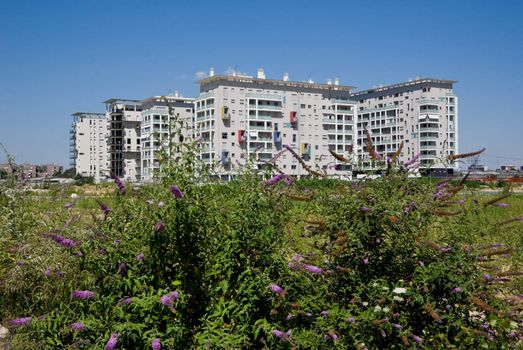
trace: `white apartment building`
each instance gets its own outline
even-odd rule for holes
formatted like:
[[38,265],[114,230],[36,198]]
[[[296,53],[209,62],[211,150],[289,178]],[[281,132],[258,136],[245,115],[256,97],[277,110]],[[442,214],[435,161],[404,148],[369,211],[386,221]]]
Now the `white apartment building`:
[[106,142],[107,122],[105,114],[101,113],[84,113],[78,112],[72,114],[73,121],[70,133],[70,157],[71,161],[70,165],[75,168],[77,174],[84,176],[94,177],[96,183],[107,176],[107,146]]
[[140,180],[141,173],[140,160],[140,134],[141,112],[141,102],[138,100],[112,98],[102,102],[106,104],[107,135],[107,150],[108,170],[126,181],[136,182]]
[[454,81],[428,78],[420,78],[412,81],[362,91],[351,94],[351,98],[358,103],[357,142],[358,153],[365,169],[371,169],[376,166],[367,153],[365,128],[369,131],[376,151],[384,156],[391,155],[395,152],[403,140],[404,146],[398,160],[404,162],[411,159],[418,153],[422,154],[419,159],[421,169],[428,172],[443,175],[457,169],[458,163],[453,164],[443,161],[447,156],[458,152],[458,99],[453,90]]
[[[218,173],[222,179],[228,179],[236,174],[239,166],[244,165],[254,154],[256,165],[260,168],[283,150],[286,144],[293,148],[303,158],[307,165],[316,170],[324,170],[331,176],[351,176],[351,165],[341,164],[329,153],[330,149],[348,158],[356,137],[355,121],[356,117],[356,103],[350,100],[350,86],[342,86],[337,79],[324,84],[290,81],[287,73],[281,80],[266,79],[264,70],[259,68],[257,78],[240,74],[215,76],[212,68],[209,77],[200,81],[200,94],[195,100],[195,112],[194,129],[195,135],[201,139],[202,145],[199,159],[206,163],[219,162]],[[299,177],[308,174],[289,152],[283,152],[277,161],[278,167],[286,174]]]
[[194,99],[181,97],[177,94],[165,96],[156,96],[141,101],[142,110],[141,115],[140,135],[141,155],[141,180],[146,182],[152,180],[155,174],[160,168],[159,159],[159,153],[163,151],[170,156],[172,142],[177,142],[176,136],[172,139],[173,129],[182,127],[181,131],[185,139],[192,135],[193,125]]

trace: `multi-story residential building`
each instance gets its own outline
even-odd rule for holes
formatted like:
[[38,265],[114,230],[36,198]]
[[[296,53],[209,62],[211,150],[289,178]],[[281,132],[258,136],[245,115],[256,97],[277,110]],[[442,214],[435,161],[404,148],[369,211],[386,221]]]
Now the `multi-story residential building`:
[[404,145],[399,161],[407,161],[413,158],[416,154],[420,152],[420,168],[433,173],[445,174],[457,168],[458,164],[452,164],[444,160],[447,156],[458,152],[458,99],[453,90],[453,85],[456,81],[425,78],[421,78],[411,81],[353,93],[350,97],[358,103],[357,141],[359,157],[363,160],[363,168],[372,169],[375,165],[367,153],[365,129],[369,131],[376,151],[384,156],[393,154],[404,141]]
[[[200,159],[206,163],[221,161],[218,172],[223,179],[228,179],[236,173],[237,166],[245,164],[254,154],[259,168],[283,151],[283,145],[289,145],[313,168],[324,170],[331,176],[350,175],[351,166],[341,164],[329,153],[329,149],[346,156],[351,152],[355,138],[356,103],[350,100],[350,86],[341,86],[336,78],[335,83],[320,84],[312,82],[292,82],[286,73],[282,80],[266,79],[263,69],[259,69],[256,78],[240,74],[215,76],[212,69],[209,78],[200,80],[200,94],[195,101],[195,135],[201,139],[202,144]],[[306,174],[297,161],[289,152],[283,152],[278,160],[278,165],[285,174],[297,176]]]
[[106,141],[107,125],[105,113],[86,113],[78,112],[73,114],[73,121],[70,135],[71,167],[74,167],[77,174],[84,176],[94,177],[95,181],[99,182],[107,176],[107,146]]
[[135,182],[140,180],[141,169],[140,168],[140,132],[141,110],[141,102],[138,100],[112,98],[104,101],[106,107],[107,133],[107,142],[108,168],[111,173],[127,181]]
[[165,96],[157,96],[146,99],[141,102],[142,109],[141,116],[140,136],[141,154],[141,181],[151,181],[160,166],[159,161],[159,153],[164,151],[167,156],[171,156],[172,142],[179,142],[177,138],[172,136],[175,128],[181,132],[185,139],[192,135],[194,106],[194,99],[181,97],[177,94]]

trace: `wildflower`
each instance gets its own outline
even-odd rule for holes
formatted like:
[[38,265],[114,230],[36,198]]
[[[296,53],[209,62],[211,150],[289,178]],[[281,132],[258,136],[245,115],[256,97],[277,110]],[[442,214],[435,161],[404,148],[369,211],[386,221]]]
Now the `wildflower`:
[[328,334],[329,337],[333,340],[338,340],[339,338],[339,337],[334,331],[330,331]]
[[456,202],[460,205],[461,205],[465,203],[465,199],[461,199]]
[[425,264],[423,260],[419,260],[418,263],[422,268],[423,266],[424,268]]
[[312,265],[304,265],[304,270],[305,270],[314,274],[322,274],[323,272],[324,271],[320,268],[316,266]]
[[179,293],[177,291],[173,291],[170,295],[171,299],[173,299],[175,301],[179,299]]
[[279,174],[265,181],[264,184],[266,186],[271,186],[276,184],[281,180],[283,180],[285,176],[283,174]]
[[366,213],[370,211],[371,210],[367,207],[364,206],[360,208],[360,211],[364,213]]
[[362,259],[363,263],[366,265],[370,264],[369,263],[369,261],[368,257],[366,257]]
[[448,252],[452,250],[452,247],[441,247],[439,250],[444,253]]
[[162,201],[160,201],[157,206],[159,207],[157,208],[163,208],[165,205],[166,204]]
[[118,272],[121,276],[125,276],[127,273],[127,271],[128,267],[126,263],[120,263],[118,268]]
[[154,350],[161,350],[161,344],[160,339],[156,338],[152,340],[151,347]]
[[351,324],[355,323],[355,319],[353,317],[349,317],[346,321]]
[[393,291],[393,293],[398,294],[402,294],[406,293],[406,288],[396,287]]
[[119,301],[118,305],[120,306],[127,305],[131,304],[132,300],[132,298],[130,297],[126,297],[128,298],[125,298]]
[[106,217],[110,212],[112,210],[105,204],[98,200],[97,199],[97,203],[98,203],[100,208]]
[[463,292],[461,291],[463,290],[459,287],[457,287],[453,289],[452,292],[457,293]]
[[271,291],[277,294],[282,295],[282,296],[286,294],[285,290],[281,287],[275,284],[270,284],[269,287]]
[[395,323],[391,323],[391,326],[396,329],[401,330],[404,328],[399,324]]
[[85,327],[84,323],[80,322],[76,322],[69,325],[69,328],[75,331],[80,332],[84,330],[85,328]]
[[380,332],[381,336],[385,338],[387,336],[384,330],[382,329]]
[[289,269],[294,270],[298,268],[298,267],[295,263],[291,262],[290,262],[287,264]]
[[116,185],[121,193],[124,193],[126,189],[125,186],[125,185],[121,179],[115,174],[111,172],[110,176],[114,181]]
[[109,339],[104,348],[104,350],[113,350],[116,348],[118,341],[119,334],[117,333],[112,333]]
[[17,318],[10,321],[11,325],[17,327],[22,327],[26,326],[31,322],[32,318],[33,317],[24,317],[20,318]]
[[411,337],[417,342],[421,344],[423,343],[423,339],[420,337],[413,334],[411,334]]
[[308,317],[312,317],[313,314],[309,312],[308,312],[304,314]]
[[320,312],[320,316],[325,317],[327,317],[329,314],[329,312],[324,310]]
[[292,319],[293,315],[292,314],[288,314],[285,319],[288,321]]
[[160,303],[171,308],[173,308],[173,303],[178,300],[179,296],[178,292],[176,291],[174,291],[169,294],[163,295],[160,299]]
[[290,338],[291,334],[291,330],[289,330],[286,332],[285,332],[278,330],[273,330],[272,333],[275,336],[281,340],[279,341],[288,341]]
[[44,272],[44,276],[48,277],[52,274],[52,270],[49,266]]
[[302,260],[302,256],[298,254],[296,254],[292,257],[292,261],[299,262]]
[[156,223],[153,228],[155,230],[153,231],[159,232],[163,231],[165,228],[165,224],[161,221],[160,221]]
[[487,273],[486,272],[483,276],[483,277],[485,281],[489,281],[491,279],[491,275]]
[[497,203],[493,205],[495,205],[495,206],[504,208],[509,206],[509,204],[505,203]]
[[74,207],[74,203],[67,203],[63,205],[63,208],[68,209],[72,209]]
[[51,237],[54,241],[63,246],[69,248],[71,248],[77,245],[77,244],[74,240],[68,239],[60,235],[51,235]]
[[71,297],[73,298],[80,299],[89,299],[95,297],[96,293],[88,290],[76,290],[71,293]]
[[290,177],[286,176],[288,177],[286,177],[283,179],[284,183],[288,186],[292,185],[292,184],[294,181],[294,179]]
[[25,263],[24,261],[20,261],[20,260],[16,262],[17,267],[18,266],[22,266],[26,264]]
[[415,154],[412,159],[404,163],[405,166],[408,167],[409,167],[415,164],[419,157],[420,157],[421,153],[416,153],[418,154]]
[[138,254],[136,258],[137,258],[138,261],[143,262],[145,258],[145,257],[143,253],[139,253],[141,254]]
[[71,199],[76,200],[79,198],[78,194],[74,193],[73,192],[70,196]]
[[173,185],[170,187],[170,191],[172,195],[175,199],[179,199],[184,197],[184,195],[183,193],[177,185]]

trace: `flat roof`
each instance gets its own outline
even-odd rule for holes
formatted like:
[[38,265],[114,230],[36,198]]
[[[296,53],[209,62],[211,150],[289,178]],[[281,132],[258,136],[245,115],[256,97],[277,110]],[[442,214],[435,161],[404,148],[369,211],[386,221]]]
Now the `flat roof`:
[[428,83],[449,84],[453,84],[458,82],[454,80],[437,79],[433,78],[420,78],[415,80],[399,83],[376,88],[359,91],[352,93],[351,96],[355,96],[372,93],[385,91],[393,89],[411,86],[421,84]]
[[214,82],[221,81],[225,80],[225,81],[245,83],[256,84],[271,84],[277,86],[295,87],[316,89],[323,90],[348,91],[355,88],[354,86],[343,85],[325,84],[291,81],[255,78],[251,76],[239,75],[234,76],[230,75],[217,75],[205,78],[197,81],[201,86]]
[[141,101],[142,100],[130,99],[112,98],[108,99],[108,100],[101,102],[107,104],[111,104],[117,102],[131,102],[140,103]]
[[97,113],[89,112],[76,112],[70,115],[73,116],[80,116],[85,115],[100,116],[104,116],[105,118],[105,113],[101,113],[95,112]]
[[153,96],[142,100],[141,102],[143,103],[154,102],[154,101],[163,102],[163,97],[164,97],[168,100],[178,100],[184,102],[188,101],[189,102],[195,101],[193,100],[195,99],[190,97],[186,97],[174,96],[167,95],[165,96]]

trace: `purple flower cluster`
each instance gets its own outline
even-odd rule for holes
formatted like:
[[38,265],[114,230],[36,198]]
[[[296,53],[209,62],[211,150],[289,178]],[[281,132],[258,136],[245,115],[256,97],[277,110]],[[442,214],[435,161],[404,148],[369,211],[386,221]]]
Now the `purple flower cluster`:
[[161,350],[161,344],[160,339],[156,338],[152,340],[151,347],[154,350]]
[[272,284],[269,285],[269,289],[273,292],[280,295],[284,296],[286,293],[286,291],[281,287],[275,284],[270,283]]
[[125,276],[127,273],[128,267],[126,263],[120,263],[118,268],[118,272],[121,276]]
[[114,350],[116,347],[118,343],[119,334],[117,333],[112,333],[109,339],[104,348],[104,350]]
[[141,262],[143,262],[145,259],[145,255],[142,253],[141,253],[137,255],[136,259]]
[[26,326],[31,322],[32,318],[33,317],[20,317],[22,318],[17,318],[10,321],[10,324],[13,326],[18,327],[22,327]]
[[303,265],[303,268],[304,270],[314,274],[322,274],[323,272],[323,270],[319,267],[312,265]]
[[412,159],[408,161],[403,164],[407,167],[407,168],[412,166],[416,163],[419,158],[421,154],[422,153],[419,153],[415,154]]
[[160,299],[160,303],[171,308],[174,308],[173,303],[178,300],[179,296],[179,293],[176,291],[174,291],[169,294],[163,295]]
[[286,177],[282,174],[279,174],[265,181],[264,184],[266,186],[272,186],[276,184],[280,181],[284,179]]
[[153,231],[159,232],[163,231],[165,228],[165,224],[161,221],[160,221],[156,223],[153,228],[155,230]]
[[132,298],[130,297],[126,297],[128,298],[125,298],[119,301],[118,305],[120,306],[127,305],[131,304],[132,300]]
[[97,202],[100,208],[106,217],[108,215],[111,210],[107,205],[98,200],[97,201]]
[[293,331],[289,330],[286,332],[284,332],[280,330],[274,330],[273,329],[272,334],[276,337],[281,341],[288,341],[290,338],[292,332]]
[[76,322],[69,325],[69,328],[75,331],[80,332],[84,330],[85,328],[85,324],[81,322]]
[[184,198],[184,194],[183,193],[177,185],[173,185],[170,187],[170,191],[173,197],[173,198],[178,199]]
[[68,239],[60,235],[59,235],[54,234],[50,236],[53,240],[62,246],[67,248],[71,248],[76,246],[78,244],[74,240]]
[[400,330],[404,329],[402,328],[404,327],[399,324],[395,323],[391,323],[391,326],[396,329]]
[[125,185],[121,179],[115,174],[111,172],[111,177],[114,181],[120,192],[123,193],[126,191]]
[[94,298],[96,295],[96,293],[92,291],[86,290],[76,290],[71,293],[71,297],[73,298],[80,299],[87,299]]
[[370,211],[370,208],[364,206],[360,208],[360,211],[364,213],[366,213]]

